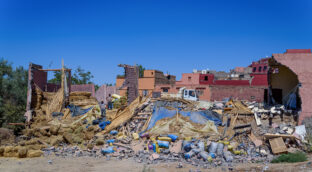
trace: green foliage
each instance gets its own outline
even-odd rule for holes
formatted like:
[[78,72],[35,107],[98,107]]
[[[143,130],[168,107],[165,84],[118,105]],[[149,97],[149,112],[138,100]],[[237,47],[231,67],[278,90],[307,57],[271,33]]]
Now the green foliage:
[[307,157],[305,153],[301,152],[295,152],[297,153],[293,153],[283,154],[272,160],[271,163],[278,163],[287,162],[291,163],[298,162],[303,162],[307,160]]
[[[79,66],[72,74],[71,79],[71,84],[90,84],[92,83],[91,80],[94,76],[92,75],[90,71],[86,71]],[[61,71],[54,71],[54,78],[49,80],[48,82],[51,83],[61,83]]]
[[91,80],[94,76],[92,75],[90,71],[86,71],[79,66],[75,71],[72,76],[71,81],[72,79],[72,84],[90,84],[92,83]]
[[95,89],[95,93],[100,87],[100,85],[94,84]]
[[124,96],[122,97],[121,98],[116,100],[115,102],[114,100],[113,107],[116,109],[118,109],[122,107],[122,106],[126,106],[127,104],[127,98]]
[[24,121],[24,115],[26,106],[27,92],[27,70],[22,67],[18,67],[13,70],[12,64],[2,58],[0,61],[0,96],[1,94],[0,101],[0,127],[6,127],[16,129],[20,128],[16,126],[9,126],[8,123],[16,123]]
[[137,65],[139,68],[139,78],[143,78],[144,76],[144,70],[147,70],[141,65]]

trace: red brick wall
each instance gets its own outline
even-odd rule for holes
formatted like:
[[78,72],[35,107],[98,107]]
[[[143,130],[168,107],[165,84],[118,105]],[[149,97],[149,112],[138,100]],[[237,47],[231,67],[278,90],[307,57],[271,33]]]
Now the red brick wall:
[[[214,80],[214,75],[212,74],[200,74],[199,79],[199,84],[201,84],[208,85],[213,84]],[[208,78],[208,80],[204,80],[206,79],[207,76]]]
[[253,78],[251,84],[253,86],[268,86],[268,75],[266,74],[251,74],[250,76],[254,77]]
[[264,87],[258,87],[240,86],[210,86],[210,95],[211,93],[210,101],[220,101],[226,98],[232,97],[233,99],[244,100],[252,101],[263,102],[264,100]]
[[215,80],[214,85],[220,85],[220,86],[224,85],[228,85],[231,86],[229,85],[236,86],[249,86],[250,84],[249,85],[249,80]]
[[41,71],[33,69],[33,80],[34,84],[35,84],[43,91],[45,91],[45,87],[47,83],[47,72],[43,71]]

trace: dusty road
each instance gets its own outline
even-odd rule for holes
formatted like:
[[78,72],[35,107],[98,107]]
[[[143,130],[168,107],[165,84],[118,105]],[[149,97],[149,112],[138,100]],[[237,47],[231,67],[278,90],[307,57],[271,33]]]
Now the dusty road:
[[[118,172],[126,172],[130,171],[137,172],[166,172],[177,171],[181,172],[198,171],[218,171],[222,172],[231,171],[228,167],[209,168],[207,169],[200,168],[187,164],[183,164],[183,168],[176,168],[178,163],[166,163],[147,165],[137,163],[132,160],[123,160],[119,161],[114,159],[108,161],[104,159],[99,159],[91,157],[68,158],[54,157],[42,157],[38,158],[27,159],[5,158],[0,158],[0,172],[56,172],[60,171],[65,172],[83,172],[87,171],[94,172],[101,172],[105,171]],[[234,166],[232,171],[260,171],[266,170],[266,171],[289,172],[299,172],[312,171],[312,164],[311,160],[306,162],[290,164],[269,164],[267,167],[263,164],[243,164]]]

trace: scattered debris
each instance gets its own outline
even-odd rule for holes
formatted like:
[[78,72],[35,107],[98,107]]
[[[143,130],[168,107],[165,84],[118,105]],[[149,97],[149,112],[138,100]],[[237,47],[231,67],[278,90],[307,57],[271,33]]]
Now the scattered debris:
[[[298,126],[291,115],[285,114],[282,119],[280,114],[284,112],[283,108],[263,107],[260,103],[229,100],[222,102],[211,102],[200,105],[188,100],[175,98],[165,98],[137,97],[128,106],[106,111],[107,117],[103,118],[98,104],[94,100],[89,93],[81,92],[70,93],[68,105],[61,109],[60,113],[56,113],[47,119],[45,107],[55,97],[37,89],[36,93],[41,95],[41,102],[36,102],[36,113],[33,117],[30,127],[23,131],[23,136],[19,137],[17,142],[12,145],[0,147],[0,156],[25,158],[23,157],[51,156],[73,156],[77,157],[84,156],[104,157],[108,160],[113,157],[120,159],[126,159],[131,158],[140,163],[173,162],[179,162],[176,168],[183,168],[184,163],[205,167],[213,167],[238,163],[255,162],[270,162],[278,154],[285,153],[292,149],[300,150],[306,134],[304,125]],[[204,105],[205,109],[197,108]],[[52,160],[47,163],[52,164]]]

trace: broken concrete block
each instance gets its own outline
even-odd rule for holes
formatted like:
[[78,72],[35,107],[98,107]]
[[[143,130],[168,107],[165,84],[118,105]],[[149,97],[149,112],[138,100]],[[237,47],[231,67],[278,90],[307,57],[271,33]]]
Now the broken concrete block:
[[52,125],[50,128],[50,133],[54,135],[57,135],[60,128],[60,125]]
[[171,151],[169,152],[176,153],[180,153],[182,149],[182,140],[180,140],[172,144],[172,146],[170,146],[169,150]]
[[4,157],[18,157],[18,149],[17,149],[13,146],[6,146],[4,149]]
[[4,147],[0,147],[0,156],[3,156],[4,152]]
[[151,154],[149,158],[151,161],[154,160],[158,159],[160,156],[160,155],[156,153],[152,153],[154,154]]
[[50,143],[52,146],[56,146],[60,144],[63,140],[63,138],[61,137],[57,137],[55,136],[50,138]]
[[71,133],[67,133],[67,132],[63,134],[63,137],[65,141],[71,144],[73,143],[72,133],[71,135]]
[[132,146],[131,147],[134,152],[134,153],[138,153],[140,151],[144,150],[144,142],[140,142],[138,143],[137,141],[136,143],[132,143]]
[[28,153],[28,157],[32,158],[33,157],[40,157],[43,153],[43,151],[39,150],[29,150]]
[[102,145],[104,144],[104,140],[100,139],[98,139],[97,138],[96,143],[97,146]]
[[132,133],[133,139],[138,140],[139,138],[139,134],[137,133]]
[[25,147],[20,147],[18,151],[18,156],[19,158],[23,158],[27,157],[27,155],[28,149]]
[[262,145],[262,141],[257,138],[256,137],[253,133],[252,131],[248,136],[249,136],[249,137],[255,145],[257,147],[261,145]]

